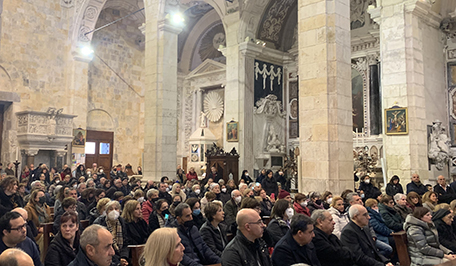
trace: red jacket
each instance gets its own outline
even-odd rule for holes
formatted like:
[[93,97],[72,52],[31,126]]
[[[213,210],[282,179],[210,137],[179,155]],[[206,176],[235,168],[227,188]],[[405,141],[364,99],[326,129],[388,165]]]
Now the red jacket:
[[194,179],[197,180],[198,178],[198,176],[196,172],[193,173],[193,174],[190,172],[189,171],[186,175],[187,180],[189,181]]
[[149,217],[150,215],[153,211],[153,207],[152,203],[148,200],[147,200],[143,203],[142,208],[142,214],[143,218],[147,223],[148,225],[149,221]]
[[294,208],[297,213],[300,213],[305,215],[309,217],[311,216],[310,211],[307,207],[302,207],[299,203],[295,202],[293,205]]

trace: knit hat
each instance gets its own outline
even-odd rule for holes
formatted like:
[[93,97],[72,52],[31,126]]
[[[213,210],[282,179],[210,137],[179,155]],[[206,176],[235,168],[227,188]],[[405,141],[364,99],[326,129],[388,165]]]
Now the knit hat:
[[448,211],[450,210],[443,209],[441,209],[437,211],[433,214],[432,219],[434,221],[440,220],[441,219],[452,212]]
[[288,196],[290,195],[290,193],[282,189],[279,193],[278,196],[279,199],[283,199]]

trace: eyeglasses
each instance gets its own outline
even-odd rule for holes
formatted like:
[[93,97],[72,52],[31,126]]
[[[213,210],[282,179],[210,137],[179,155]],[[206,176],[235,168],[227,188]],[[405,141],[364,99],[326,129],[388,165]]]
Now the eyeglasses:
[[264,222],[261,220],[260,220],[256,222],[250,222],[246,224],[253,224],[264,225]]
[[369,215],[367,211],[366,213],[361,214],[364,215],[362,216],[368,217]]
[[22,231],[20,230],[26,229],[27,223],[23,224],[23,225],[16,228],[12,228],[9,230]]

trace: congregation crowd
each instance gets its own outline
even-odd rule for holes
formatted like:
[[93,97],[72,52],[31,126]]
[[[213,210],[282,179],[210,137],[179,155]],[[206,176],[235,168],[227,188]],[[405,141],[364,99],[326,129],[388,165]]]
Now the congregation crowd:
[[[213,166],[209,174],[200,179],[192,167],[187,174],[179,165],[174,178],[162,177],[160,182],[146,181],[136,178],[143,174],[139,166],[135,172],[130,165],[117,165],[107,173],[95,163],[89,169],[80,164],[73,172],[66,164],[63,169],[49,168],[44,164],[27,166],[16,178],[12,163],[0,171],[0,265],[70,266],[124,266],[133,264],[131,245],[145,245],[139,265],[154,266],[198,266],[202,265],[245,266],[276,266],[300,264],[315,266],[344,265],[377,266],[398,264],[398,253],[392,233],[406,231],[411,265],[436,265],[456,258],[456,222],[452,219],[456,207],[456,181],[450,184],[440,175],[434,187],[422,184],[418,174],[413,174],[404,192],[398,176],[392,176],[384,194],[375,186],[368,175],[361,177],[359,186],[356,190],[347,189],[337,196],[329,191],[290,194],[289,182],[283,171],[262,170],[255,179],[245,169],[237,185],[233,179],[224,179]],[[52,223],[52,240],[48,246],[44,241],[43,225]]]

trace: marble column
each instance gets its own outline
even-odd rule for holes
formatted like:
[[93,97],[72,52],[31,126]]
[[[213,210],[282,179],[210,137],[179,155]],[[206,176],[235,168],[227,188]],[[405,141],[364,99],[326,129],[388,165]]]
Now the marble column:
[[[434,118],[446,122],[447,118],[446,108],[441,108],[447,104],[443,96],[446,92],[444,82],[445,78],[443,68],[444,64],[442,52],[441,36],[438,29],[440,20],[439,15],[431,11],[431,4],[418,0],[403,1],[395,0],[385,1],[378,7],[368,9],[372,19],[380,25],[381,82],[382,92],[382,109],[390,108],[395,105],[408,108],[408,135],[384,135],[383,141],[386,158],[387,176],[390,177],[395,174],[406,180],[415,172],[419,173],[422,180],[426,180],[429,176],[427,156],[427,133],[426,125],[431,123]],[[440,118],[435,110],[444,110]],[[427,64],[423,63],[428,57],[432,57]],[[430,85],[426,90],[426,83]],[[436,97],[440,92],[442,96]],[[385,116],[382,121],[385,123]]]
[[369,105],[370,127],[370,135],[378,135],[382,133],[382,123],[381,100],[379,80],[379,63],[375,55],[370,55],[372,56],[368,56],[369,72]]
[[200,127],[201,121],[201,113],[203,109],[203,95],[202,97],[203,90],[198,88],[196,91],[196,111],[195,116],[196,114],[196,120],[195,129]]
[[145,2],[146,16],[146,28],[145,67],[145,81],[146,85],[145,98],[144,154],[144,160],[143,173],[145,179],[159,180],[163,176],[167,176],[172,180],[175,176],[177,161],[177,58],[178,54],[177,47],[178,35],[182,28],[172,24],[170,17],[165,17],[165,13],[171,14],[173,8],[178,8],[176,1],[151,0]]
[[304,104],[299,104],[299,117],[304,123],[299,124],[300,135],[301,167],[300,177],[303,185],[298,191],[321,191],[328,190],[338,194],[348,188],[353,189],[352,130],[351,70],[350,61],[351,56],[350,45],[350,10],[349,1],[339,0],[298,0],[299,68],[299,102]]

